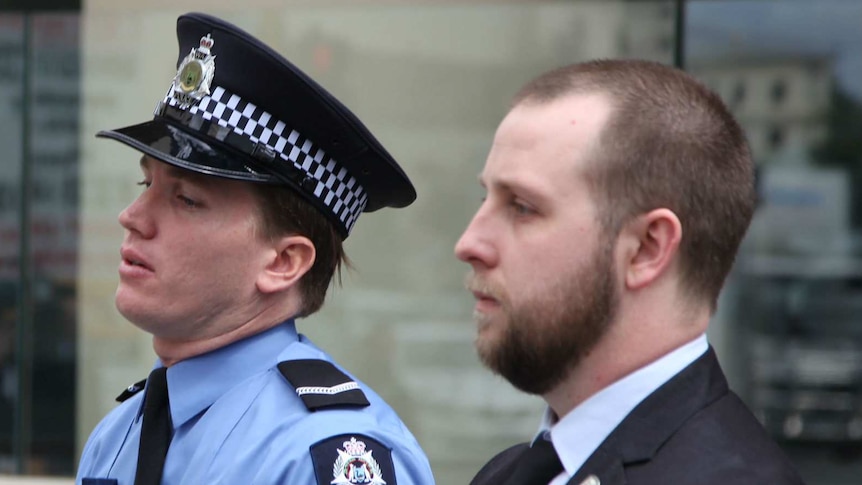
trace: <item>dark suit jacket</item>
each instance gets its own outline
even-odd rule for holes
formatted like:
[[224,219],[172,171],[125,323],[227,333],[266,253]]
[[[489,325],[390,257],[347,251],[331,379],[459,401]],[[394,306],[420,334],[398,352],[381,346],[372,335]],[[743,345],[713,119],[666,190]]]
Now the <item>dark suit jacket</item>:
[[[790,462],[738,397],[729,389],[714,352],[712,348],[639,404],[617,427],[589,458],[568,483],[572,485],[579,485],[591,475],[595,475],[602,485],[798,485],[803,483]],[[503,485],[520,455],[529,445],[521,444],[503,451],[482,468],[470,485]]]

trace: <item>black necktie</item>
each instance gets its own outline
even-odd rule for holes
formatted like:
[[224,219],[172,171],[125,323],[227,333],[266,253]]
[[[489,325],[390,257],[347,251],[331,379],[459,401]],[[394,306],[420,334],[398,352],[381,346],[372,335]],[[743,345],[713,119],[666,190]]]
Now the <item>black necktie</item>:
[[505,481],[505,485],[546,485],[563,470],[562,464],[550,440],[540,438],[520,456],[509,478]]
[[143,412],[143,420],[135,480],[135,485],[160,485],[165,459],[171,438],[172,432],[166,374],[166,367],[161,367],[152,371],[148,379]]

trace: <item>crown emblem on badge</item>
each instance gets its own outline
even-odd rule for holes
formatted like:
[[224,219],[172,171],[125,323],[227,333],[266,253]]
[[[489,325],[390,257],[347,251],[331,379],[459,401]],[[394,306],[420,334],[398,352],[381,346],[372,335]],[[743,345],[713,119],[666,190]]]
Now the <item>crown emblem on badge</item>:
[[200,39],[200,47],[199,51],[207,55],[210,54],[209,50],[211,49],[215,41],[212,39],[210,34],[208,34]]
[[215,42],[209,33],[200,39],[199,48],[192,48],[190,52],[182,61],[173,80],[171,91],[171,96],[178,104],[180,109],[187,109],[196,104],[206,95],[210,95],[210,87],[215,71],[215,56],[210,52]]
[[333,465],[333,476],[332,485],[345,484],[362,484],[385,485],[380,467],[376,460],[372,456],[373,449],[366,451],[366,444],[351,437],[350,441],[343,441],[343,449],[337,449],[338,457]]

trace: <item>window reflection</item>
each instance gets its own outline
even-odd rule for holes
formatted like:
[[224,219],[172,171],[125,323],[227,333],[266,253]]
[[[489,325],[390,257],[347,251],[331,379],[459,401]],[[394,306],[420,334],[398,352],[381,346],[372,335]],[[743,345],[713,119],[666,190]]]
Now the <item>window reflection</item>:
[[780,105],[784,100],[786,95],[787,87],[784,79],[776,79],[772,84],[770,93],[772,101],[775,105]]
[[[75,443],[75,407],[77,355],[76,333],[78,234],[78,123],[79,112],[78,14],[0,15],[0,119],[4,120],[0,136],[4,162],[0,177],[0,417],[0,472],[22,472],[41,475],[70,474],[74,471]],[[23,121],[29,119],[29,148],[25,154]],[[26,227],[22,228],[22,196],[27,198]],[[27,258],[29,278],[21,278],[22,258]],[[31,175],[25,185],[23,171],[26,162]],[[24,91],[24,79],[28,79],[29,92]]]
[[862,376],[862,335],[860,323],[862,292],[862,138],[862,34],[857,25],[862,16],[862,2],[831,0],[817,2],[746,0],[741,1],[689,1],[687,24],[687,66],[718,89],[747,132],[758,169],[759,207],[722,304],[727,311],[715,341],[726,342],[721,357],[733,363],[732,385],[737,388],[770,432],[788,449],[809,484],[854,483],[862,473]]
[[16,326],[19,318],[18,287],[20,244],[20,214],[19,210],[20,190],[20,176],[22,163],[21,150],[21,81],[23,66],[23,19],[20,15],[0,14],[0,124],[3,128],[0,132],[0,145],[4,150],[3,170],[0,170],[0,473],[7,473],[15,470],[16,463],[13,449],[18,382],[15,363],[16,359]]

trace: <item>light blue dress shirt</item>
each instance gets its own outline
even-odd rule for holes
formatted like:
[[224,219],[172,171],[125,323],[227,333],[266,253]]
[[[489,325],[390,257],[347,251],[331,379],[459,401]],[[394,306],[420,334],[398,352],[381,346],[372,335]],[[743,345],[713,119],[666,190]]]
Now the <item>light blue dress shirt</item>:
[[[166,459],[162,481],[163,485],[231,485],[318,484],[309,447],[329,437],[346,434],[366,435],[390,448],[396,480],[382,479],[400,485],[432,485],[434,480],[426,457],[415,439],[396,414],[377,394],[357,380],[371,405],[364,407],[309,411],[276,366],[281,360],[318,359],[332,362],[332,358],[295,330],[294,322],[290,320],[270,330],[209,353],[179,362],[168,369],[167,374],[171,415],[174,433]],[[84,478],[113,479],[117,481],[94,482],[133,485],[135,474],[142,420],[141,409],[145,392],[139,392],[109,413],[94,429],[83,451],[76,482],[80,485]],[[376,450],[375,456],[384,456],[384,450]]]

